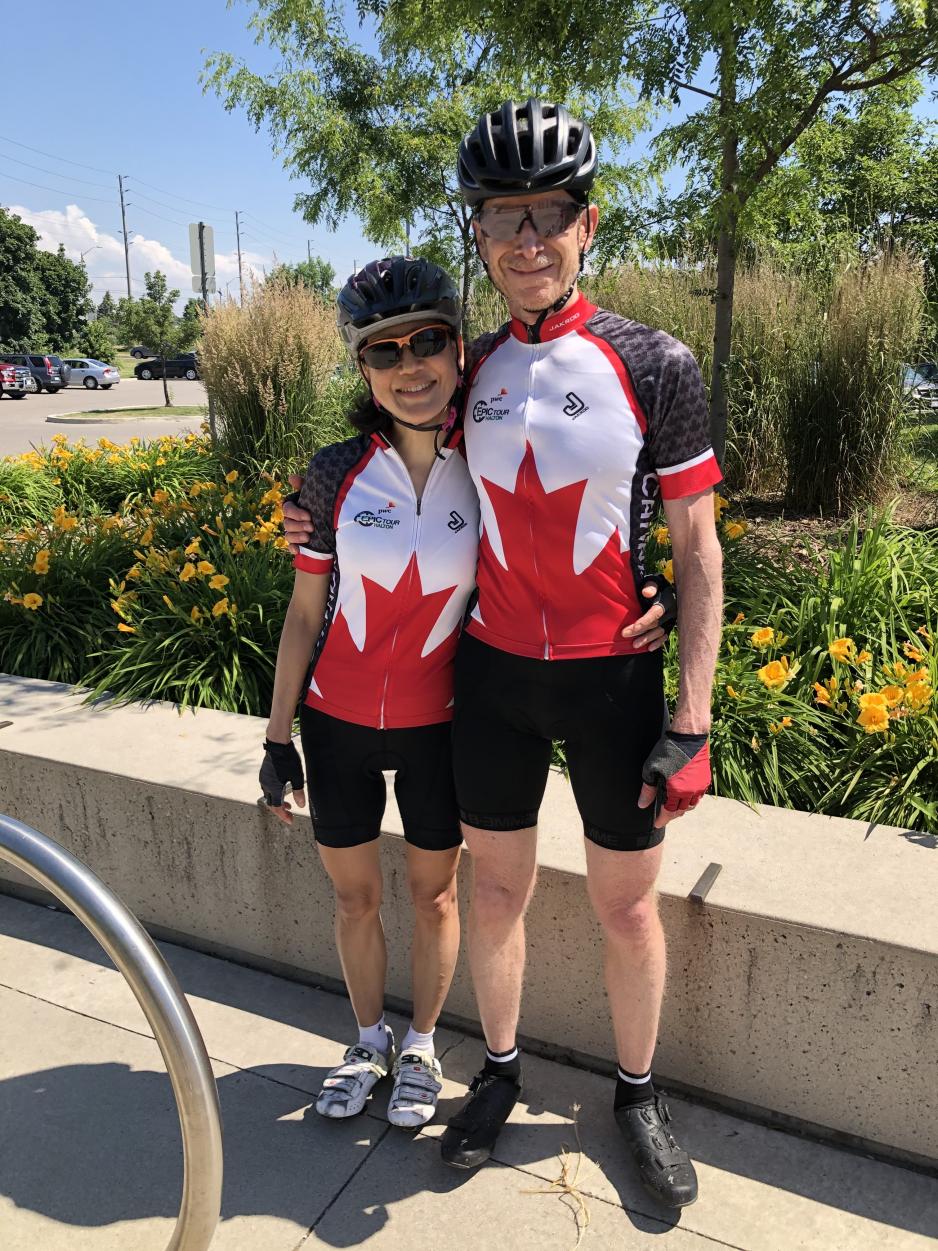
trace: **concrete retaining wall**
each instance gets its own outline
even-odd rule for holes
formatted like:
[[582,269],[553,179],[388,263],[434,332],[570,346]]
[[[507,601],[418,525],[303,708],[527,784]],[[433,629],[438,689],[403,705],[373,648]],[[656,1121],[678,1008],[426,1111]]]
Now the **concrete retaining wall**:
[[[938,1053],[938,910],[934,906],[938,837],[709,798],[669,831],[661,880],[661,908],[669,943],[670,975],[655,1068],[674,1083],[908,1159],[938,1161],[935,1058]],[[56,838],[94,868],[148,925],[199,947],[303,976],[337,981],[341,975],[333,944],[331,893],[304,816],[289,831],[256,806],[263,721],[208,711],[179,715],[170,705],[86,708],[66,686],[0,676],[0,752],[0,810]],[[582,841],[572,798],[564,779],[552,776],[542,812],[539,883],[529,916],[529,964],[522,1022],[523,1034],[547,1050],[601,1065],[614,1057],[600,968],[601,937],[585,897]],[[407,1001],[409,909],[397,812],[390,797],[383,853],[386,887],[384,914],[390,951],[389,996]],[[467,969],[462,959],[446,1010],[455,1018],[477,1021]],[[702,904],[688,897],[712,861],[723,868]],[[0,889],[20,890],[23,879],[0,863]],[[469,857],[460,871],[463,901],[469,897]]]

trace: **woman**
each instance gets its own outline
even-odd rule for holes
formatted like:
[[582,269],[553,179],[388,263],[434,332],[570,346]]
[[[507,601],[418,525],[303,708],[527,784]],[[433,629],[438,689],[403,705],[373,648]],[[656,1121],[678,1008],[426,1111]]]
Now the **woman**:
[[[462,362],[459,297],[444,271],[423,260],[396,257],[371,263],[348,280],[338,298],[338,326],[371,392],[351,418],[360,435],[323,449],[311,461],[299,502],[312,515],[312,533],[295,558],[295,586],[281,636],[261,780],[266,800],[281,821],[293,821],[284,793],[292,785],[297,804],[304,806],[303,771],[290,735],[298,697],[305,688],[300,724],[316,843],[336,892],[336,943],[360,1035],[325,1081],[315,1107],[324,1116],[341,1119],[361,1112],[374,1085],[391,1071],[394,1081],[387,1115],[392,1124],[414,1128],[432,1119],[442,1082],[433,1044],[434,1026],[451,983],[460,939],[455,879],[461,843],[450,756],[453,657],[461,623],[474,582],[479,528],[478,500],[461,453],[453,403]],[[383,770],[395,770],[395,791],[405,830],[407,874],[415,912],[413,943],[413,1019],[396,1058],[393,1036],[382,1015],[387,953],[380,916],[382,884],[377,841],[386,798]]]

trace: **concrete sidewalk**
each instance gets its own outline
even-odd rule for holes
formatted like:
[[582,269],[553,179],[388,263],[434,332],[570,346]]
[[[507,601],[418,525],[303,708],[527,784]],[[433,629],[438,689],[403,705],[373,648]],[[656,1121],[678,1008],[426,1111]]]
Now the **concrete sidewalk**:
[[[213,1248],[258,1251],[306,1251],[315,1246],[489,1251],[576,1247],[575,1203],[556,1189],[564,1148],[576,1149],[575,1106],[582,1150],[578,1184],[590,1221],[581,1246],[626,1249],[668,1245],[682,1251],[705,1251],[715,1245],[780,1251],[795,1248],[829,1251],[932,1248],[938,1233],[938,1179],[791,1136],[678,1099],[670,1100],[680,1136],[698,1162],[702,1198],[676,1220],[641,1191],[620,1146],[611,1116],[611,1080],[539,1059],[526,1059],[526,1096],[498,1144],[497,1161],[468,1176],[442,1166],[435,1141],[480,1060],[480,1042],[443,1029],[437,1036],[447,1082],[437,1122],[415,1138],[393,1128],[383,1118],[388,1091],[380,1088],[366,1114],[350,1122],[325,1122],[310,1108],[322,1078],[352,1036],[353,1018],[347,1001],[335,995],[165,944],[162,949],[188,995],[214,1064],[224,1116],[226,1169],[223,1214]],[[0,1246],[6,1251],[157,1250],[164,1247],[174,1223],[181,1183],[181,1150],[173,1096],[155,1042],[128,988],[78,921],[59,912],[0,895]],[[391,1021],[399,1038],[406,1023]]]

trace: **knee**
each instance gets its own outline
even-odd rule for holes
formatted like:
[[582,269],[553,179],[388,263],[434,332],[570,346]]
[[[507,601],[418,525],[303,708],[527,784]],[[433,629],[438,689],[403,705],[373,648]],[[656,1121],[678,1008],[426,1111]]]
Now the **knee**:
[[339,920],[348,923],[362,922],[378,914],[381,903],[381,890],[378,884],[364,883],[351,887],[336,888],[336,909]]
[[594,908],[607,937],[638,945],[646,944],[655,936],[660,928],[656,898],[653,892],[633,900],[594,900]]
[[457,911],[457,891],[455,879],[443,887],[435,886],[428,888],[411,881],[411,895],[415,911],[419,920],[434,926],[441,926]]
[[473,887],[473,910],[478,918],[497,920],[512,919],[523,914],[530,894],[531,883],[521,883],[490,874],[476,866]]

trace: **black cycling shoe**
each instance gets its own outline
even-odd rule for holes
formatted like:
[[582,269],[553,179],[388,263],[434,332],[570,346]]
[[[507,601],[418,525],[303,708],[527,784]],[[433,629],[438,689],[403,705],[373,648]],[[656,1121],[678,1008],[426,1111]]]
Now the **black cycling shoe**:
[[465,1169],[475,1168],[489,1159],[501,1130],[522,1092],[522,1080],[486,1074],[483,1070],[473,1078],[469,1088],[469,1097],[449,1122],[441,1141],[441,1154],[444,1162],[454,1167]]
[[637,1164],[641,1179],[647,1190],[663,1203],[672,1207],[682,1207],[694,1203],[698,1194],[697,1176],[689,1154],[678,1146],[670,1130],[671,1117],[669,1107],[659,1094],[651,1101],[634,1106],[625,1106],[615,1110],[615,1118]]

